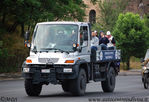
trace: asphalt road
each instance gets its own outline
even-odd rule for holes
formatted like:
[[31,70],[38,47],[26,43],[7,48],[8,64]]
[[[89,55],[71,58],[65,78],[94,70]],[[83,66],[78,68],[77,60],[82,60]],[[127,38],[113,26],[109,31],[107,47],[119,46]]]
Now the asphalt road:
[[[140,102],[146,102],[144,101],[149,102],[149,88],[148,90],[144,89],[141,79],[141,76],[118,76],[117,79],[115,90],[113,93],[104,93],[102,90],[100,82],[94,82],[90,83],[87,85],[86,94],[85,96],[77,97],[75,97],[68,93],[63,92],[60,85],[51,85],[51,84],[47,86],[44,85],[40,96],[38,97],[28,97],[25,92],[24,87],[24,81],[22,80],[4,81],[0,81],[0,102],[12,102],[12,101],[6,99],[9,98],[14,98],[17,99],[13,102],[104,102],[102,101],[107,100],[106,102],[113,102],[108,100],[120,99],[120,98],[123,99],[116,102],[122,102],[127,99],[128,100],[131,102],[138,102],[135,100],[140,100]],[[148,101],[147,100],[148,98]]]

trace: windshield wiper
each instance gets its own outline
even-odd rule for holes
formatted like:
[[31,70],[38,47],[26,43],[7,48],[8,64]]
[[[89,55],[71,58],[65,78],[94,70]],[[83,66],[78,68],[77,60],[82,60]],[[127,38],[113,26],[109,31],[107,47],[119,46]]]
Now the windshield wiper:
[[[69,55],[69,52],[67,51],[61,50],[63,49],[53,48],[41,48],[42,50],[57,50],[63,53],[64,52],[68,53]],[[56,52],[58,51],[54,51]]]

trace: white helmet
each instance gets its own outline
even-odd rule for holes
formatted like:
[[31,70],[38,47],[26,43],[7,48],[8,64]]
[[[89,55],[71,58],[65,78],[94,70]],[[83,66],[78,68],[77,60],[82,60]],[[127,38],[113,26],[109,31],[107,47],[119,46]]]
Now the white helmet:
[[107,35],[111,35],[110,31],[107,31],[106,35],[107,33]]
[[95,33],[97,33],[96,29],[94,32]]

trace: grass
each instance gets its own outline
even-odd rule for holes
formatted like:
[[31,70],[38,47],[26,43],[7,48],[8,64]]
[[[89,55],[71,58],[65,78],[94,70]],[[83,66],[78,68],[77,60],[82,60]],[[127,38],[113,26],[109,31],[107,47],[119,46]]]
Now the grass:
[[133,69],[133,68],[136,69],[141,69],[141,62],[130,62],[130,68]]
[[[135,57],[131,57],[130,62],[130,69],[141,69],[141,64],[140,59]],[[121,61],[120,69],[124,69],[125,71],[126,67],[126,63],[122,63]]]

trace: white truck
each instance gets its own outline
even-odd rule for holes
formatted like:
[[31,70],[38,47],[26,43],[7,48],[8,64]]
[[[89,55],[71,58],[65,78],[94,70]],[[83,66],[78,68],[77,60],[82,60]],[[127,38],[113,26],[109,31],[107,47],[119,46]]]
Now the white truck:
[[22,74],[25,79],[25,89],[28,96],[39,96],[42,89],[42,85],[47,84],[45,85],[52,84],[61,84],[62,88],[65,92],[69,92],[75,95],[80,96],[85,94],[86,84],[93,81],[96,82],[101,81],[101,85],[104,92],[113,92],[115,87],[116,76],[118,75],[120,63],[120,50],[112,49],[114,50],[102,50],[99,44],[97,51],[91,49],[91,28],[90,23],[82,22],[43,22],[37,24],[34,31],[31,44],[29,42],[29,32],[26,32],[25,37],[25,45],[30,48],[30,53],[22,65]]

